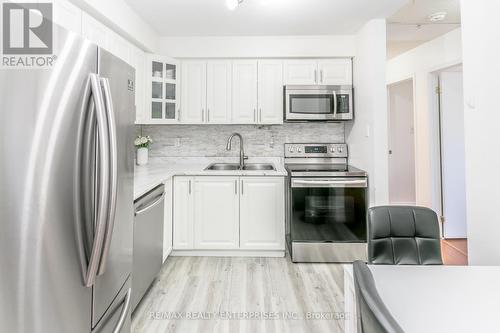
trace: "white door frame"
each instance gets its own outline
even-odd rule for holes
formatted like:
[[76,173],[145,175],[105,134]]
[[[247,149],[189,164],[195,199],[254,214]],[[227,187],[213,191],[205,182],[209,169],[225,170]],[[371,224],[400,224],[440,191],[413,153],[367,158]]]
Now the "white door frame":
[[437,146],[435,150],[433,166],[433,172],[435,180],[433,186],[438,202],[439,211],[437,213],[440,218],[440,222],[441,237],[445,239],[445,229],[443,224],[446,223],[444,218],[445,200],[444,195],[443,172],[443,154],[442,131],[441,97],[440,91],[435,89],[441,89],[440,84],[440,74],[452,68],[462,65],[462,62],[444,67],[431,73],[430,81],[433,92],[430,96],[432,96],[431,104],[433,108],[431,114],[436,114],[436,125],[434,129],[437,133],[438,140],[435,143]]

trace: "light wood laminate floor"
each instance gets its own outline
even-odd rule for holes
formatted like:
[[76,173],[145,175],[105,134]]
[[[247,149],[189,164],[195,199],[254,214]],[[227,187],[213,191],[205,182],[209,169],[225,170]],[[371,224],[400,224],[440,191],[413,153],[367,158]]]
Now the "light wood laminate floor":
[[[284,258],[201,257],[169,257],[164,265],[158,281],[154,284],[133,315],[132,328],[133,332],[157,333],[172,332],[227,332],[231,333],[244,332],[252,333],[273,332],[279,333],[292,332],[343,332],[344,323],[343,284],[343,266],[334,264],[293,264],[288,257]],[[250,315],[262,317],[259,319],[245,319]],[[230,315],[241,319],[229,319]],[[278,319],[287,316],[290,320]],[[274,319],[261,319],[266,316]],[[187,318],[188,315],[199,318]]]

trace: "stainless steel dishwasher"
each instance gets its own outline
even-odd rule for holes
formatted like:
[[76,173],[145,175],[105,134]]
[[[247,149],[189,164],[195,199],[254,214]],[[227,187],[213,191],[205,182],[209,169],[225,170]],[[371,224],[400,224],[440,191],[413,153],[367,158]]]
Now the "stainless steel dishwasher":
[[163,239],[164,207],[165,196],[164,185],[159,185],[152,190],[135,200],[134,205],[135,210],[134,227],[133,250],[132,295],[132,310],[134,310],[156,278],[161,268],[162,263]]

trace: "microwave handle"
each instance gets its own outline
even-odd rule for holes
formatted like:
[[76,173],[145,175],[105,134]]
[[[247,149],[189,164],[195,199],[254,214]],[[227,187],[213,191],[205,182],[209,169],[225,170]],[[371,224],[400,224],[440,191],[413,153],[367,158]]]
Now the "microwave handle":
[[338,117],[337,116],[337,95],[335,91],[332,91],[333,96],[334,100],[334,118]]

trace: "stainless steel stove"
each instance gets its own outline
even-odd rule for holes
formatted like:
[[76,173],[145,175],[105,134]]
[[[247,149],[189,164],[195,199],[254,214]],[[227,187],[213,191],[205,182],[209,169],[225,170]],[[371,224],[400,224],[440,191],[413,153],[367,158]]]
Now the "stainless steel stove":
[[368,176],[366,172],[348,164],[348,148],[346,144],[317,143],[302,144],[285,144],[285,166],[288,172],[287,211],[287,241],[291,257],[293,262],[351,262],[355,260],[366,260],[367,256],[366,238],[367,232],[366,216],[368,196]]

